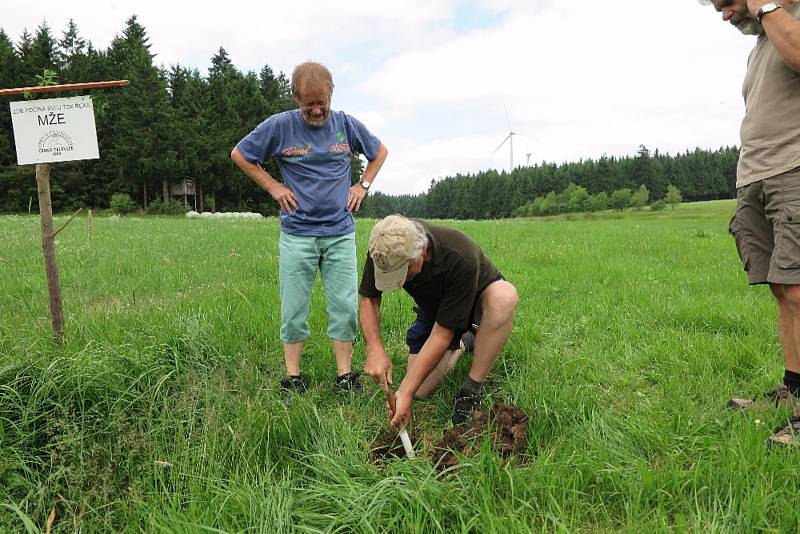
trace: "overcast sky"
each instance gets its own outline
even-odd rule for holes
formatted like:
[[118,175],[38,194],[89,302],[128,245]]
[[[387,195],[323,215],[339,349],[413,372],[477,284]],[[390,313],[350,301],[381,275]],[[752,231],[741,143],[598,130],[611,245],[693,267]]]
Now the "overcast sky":
[[450,0],[249,1],[219,3],[140,0],[136,2],[28,0],[15,9],[3,9],[0,25],[14,42],[26,27],[32,34],[45,19],[58,39],[71,17],[96,48],[105,49],[133,13],[148,32],[157,63],[193,66],[205,74],[212,56],[222,45],[238,69],[258,71],[265,64],[289,74],[296,63],[311,59],[324,63],[332,70],[336,87],[332,106],[359,118],[390,149],[387,161],[376,182],[376,189],[393,194],[425,192],[432,179],[494,168],[509,169],[509,143],[491,155],[509,133],[506,110],[514,132],[514,166],[544,161],[559,163],[581,159],[634,154],[640,144],[668,153],[738,144],[738,130],[743,110],[741,87],[748,53],[755,41],[721,20],[713,8],[691,0],[660,1]]

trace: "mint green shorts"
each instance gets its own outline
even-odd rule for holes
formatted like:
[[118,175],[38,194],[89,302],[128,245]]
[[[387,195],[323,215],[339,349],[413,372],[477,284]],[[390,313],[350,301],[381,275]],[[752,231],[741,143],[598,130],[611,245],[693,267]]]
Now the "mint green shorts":
[[318,269],[326,292],[328,323],[327,336],[338,341],[353,341],[356,335],[357,321],[357,280],[355,234],[329,237],[312,237],[291,235],[281,232],[279,243],[279,278],[281,305],[281,319],[280,338],[285,343],[300,343],[309,336],[308,318],[310,298],[314,281]]

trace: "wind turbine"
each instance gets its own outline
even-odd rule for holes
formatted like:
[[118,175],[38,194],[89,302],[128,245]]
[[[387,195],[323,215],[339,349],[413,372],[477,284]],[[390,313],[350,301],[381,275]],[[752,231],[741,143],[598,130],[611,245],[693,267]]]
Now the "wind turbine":
[[[513,137],[516,135],[522,135],[517,133],[512,130],[510,123],[510,121],[507,110],[505,110],[509,132],[505,139],[501,143],[495,150],[492,154],[492,157],[508,140],[509,146],[509,174],[514,168],[513,145]],[[528,137],[532,139],[536,139],[537,138],[524,135],[522,137]],[[528,159],[528,163],[532,152],[527,154]]]
[[509,173],[514,169],[513,160],[513,136],[517,134],[512,130],[508,114],[507,109],[505,111],[508,125],[509,129],[509,133],[506,137],[501,143],[495,150],[492,154],[492,157],[508,140],[509,144],[510,154],[510,158]]
[[526,154],[527,159],[526,162],[526,166],[530,166],[529,161],[530,163],[530,158],[532,154],[533,153],[529,152],[527,153]]

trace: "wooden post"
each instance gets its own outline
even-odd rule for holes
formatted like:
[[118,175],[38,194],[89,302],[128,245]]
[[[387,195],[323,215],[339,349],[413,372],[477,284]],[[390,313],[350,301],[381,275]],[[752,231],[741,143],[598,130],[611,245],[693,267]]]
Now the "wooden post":
[[88,212],[88,237],[90,242],[92,241],[93,233],[93,214],[91,209],[89,209]]
[[63,342],[64,330],[63,311],[55,251],[53,231],[53,219],[50,189],[50,173],[51,165],[47,163],[36,164],[36,176],[40,213],[40,218],[42,234],[42,245],[48,288],[50,309],[55,340],[59,345]]

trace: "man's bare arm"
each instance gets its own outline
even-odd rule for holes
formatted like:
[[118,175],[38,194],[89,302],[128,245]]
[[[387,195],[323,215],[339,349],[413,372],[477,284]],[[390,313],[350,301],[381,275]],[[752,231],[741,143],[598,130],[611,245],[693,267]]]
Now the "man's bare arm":
[[387,354],[380,335],[380,327],[381,317],[380,313],[381,297],[371,298],[359,296],[359,318],[366,345],[366,358],[364,370],[377,383],[381,383],[385,380],[388,384],[392,384],[392,372],[393,366],[391,360]]
[[248,161],[238,150],[238,148],[234,148],[231,153],[231,158],[234,162],[246,175],[274,198],[285,212],[289,213],[297,208],[297,201],[293,192],[287,187],[273,178],[258,164]]
[[[779,9],[765,15],[762,19],[762,25],[770,41],[775,47],[787,65],[794,70],[800,72],[800,22],[791,15],[787,9],[791,6],[787,3],[784,9]],[[748,0],[748,8],[752,16],[756,16],[760,8],[770,0]]]

